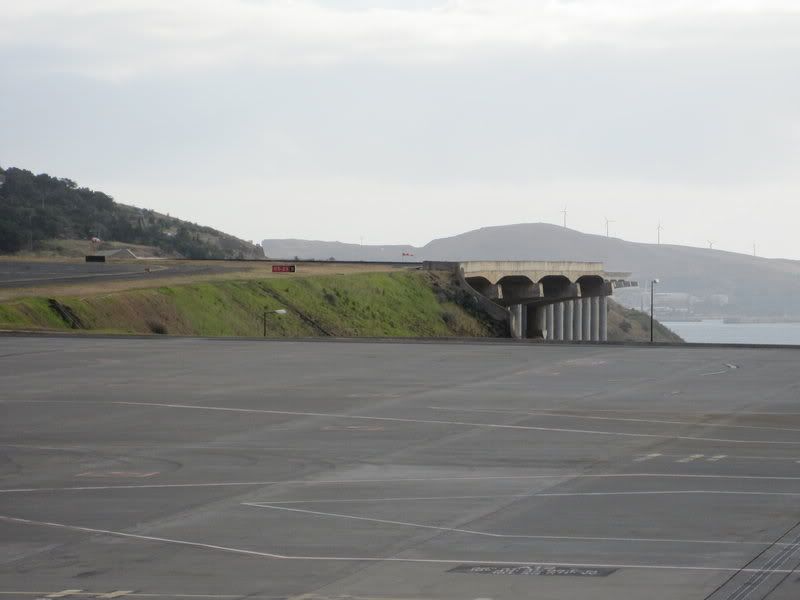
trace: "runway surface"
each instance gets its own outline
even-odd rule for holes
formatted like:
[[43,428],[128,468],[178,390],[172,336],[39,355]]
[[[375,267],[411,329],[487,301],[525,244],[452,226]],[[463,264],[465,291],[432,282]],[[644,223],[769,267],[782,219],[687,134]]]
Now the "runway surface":
[[618,599],[797,600],[800,588],[800,385],[797,349],[663,348],[452,343],[273,342],[187,339],[115,339],[0,337],[0,598],[389,599]]

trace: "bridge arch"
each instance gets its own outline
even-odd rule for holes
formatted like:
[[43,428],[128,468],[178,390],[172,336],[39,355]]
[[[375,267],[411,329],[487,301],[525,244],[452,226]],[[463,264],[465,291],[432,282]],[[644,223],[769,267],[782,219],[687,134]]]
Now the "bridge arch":
[[507,275],[499,279],[497,284],[501,292],[500,296],[503,300],[505,304],[523,304],[537,299],[541,297],[541,286],[528,276],[523,274],[516,274],[512,275]]
[[603,277],[595,275],[585,275],[578,278],[577,282],[580,286],[582,296],[597,296],[605,294],[606,283]]
[[570,295],[570,291],[573,284],[571,280],[564,275],[548,275],[541,278],[539,282],[542,288],[543,294],[545,298],[562,298]]

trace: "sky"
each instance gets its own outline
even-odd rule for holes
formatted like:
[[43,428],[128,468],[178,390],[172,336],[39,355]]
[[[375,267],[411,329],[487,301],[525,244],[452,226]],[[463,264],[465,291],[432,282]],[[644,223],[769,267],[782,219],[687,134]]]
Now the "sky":
[[216,227],[246,239],[305,238],[371,244],[422,243],[480,227],[525,222],[561,223],[565,209],[569,227],[590,233],[609,234],[634,241],[655,242],[660,220],[662,241],[749,253],[800,260],[800,2],[793,0],[287,0],[0,0],[0,164],[69,178],[125,202]]

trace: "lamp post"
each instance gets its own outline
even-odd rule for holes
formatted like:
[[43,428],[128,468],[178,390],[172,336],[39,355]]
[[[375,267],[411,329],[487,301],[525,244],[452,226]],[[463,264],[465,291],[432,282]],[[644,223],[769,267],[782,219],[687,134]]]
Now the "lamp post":
[[659,279],[655,279],[651,280],[650,316],[650,342],[653,343],[654,339],[654,286],[659,283]]

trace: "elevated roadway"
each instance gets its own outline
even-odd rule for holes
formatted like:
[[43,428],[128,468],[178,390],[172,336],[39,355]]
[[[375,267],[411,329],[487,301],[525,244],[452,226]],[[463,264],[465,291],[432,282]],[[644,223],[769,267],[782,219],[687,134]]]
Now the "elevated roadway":
[[424,269],[453,270],[466,288],[475,293],[485,310],[498,317],[508,319],[511,336],[515,338],[537,338],[562,341],[607,341],[607,297],[612,294],[614,288],[636,286],[636,282],[629,281],[630,273],[608,273],[601,262],[555,261],[466,261],[462,262],[425,262]]

